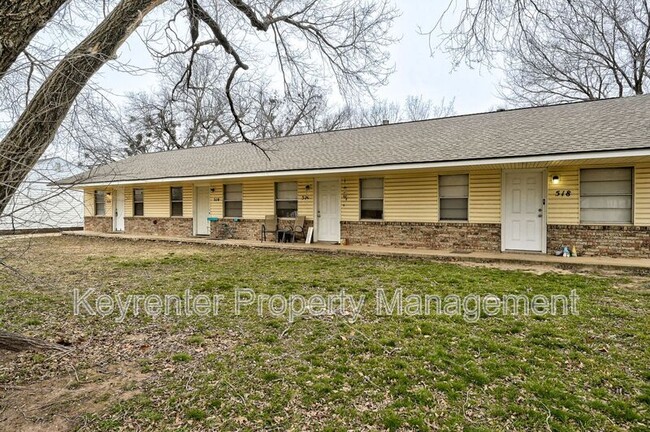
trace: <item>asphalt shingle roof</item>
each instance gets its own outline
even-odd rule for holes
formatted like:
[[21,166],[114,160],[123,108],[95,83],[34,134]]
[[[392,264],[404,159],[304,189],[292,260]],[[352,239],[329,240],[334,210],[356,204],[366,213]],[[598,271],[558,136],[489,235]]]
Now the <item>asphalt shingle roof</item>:
[[174,151],[138,155],[100,167],[85,175],[82,183],[98,183],[114,181],[133,181],[165,178],[206,176],[299,170],[329,169],[415,163],[471,161],[475,160],[617,150],[650,149],[650,95],[614,99],[450,117],[446,118],[302,135],[263,141],[257,143],[265,148],[270,159],[252,145],[244,142]]

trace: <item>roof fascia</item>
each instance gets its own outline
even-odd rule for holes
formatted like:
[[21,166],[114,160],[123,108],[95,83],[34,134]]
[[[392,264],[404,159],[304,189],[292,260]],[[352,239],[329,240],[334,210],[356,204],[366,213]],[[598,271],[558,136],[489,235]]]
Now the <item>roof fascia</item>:
[[379,171],[408,170],[439,168],[446,168],[521,163],[530,163],[613,158],[643,156],[650,156],[650,148],[645,149],[570,153],[553,155],[530,156],[451,161],[435,162],[392,164],[334,168],[276,171],[272,171],[181,177],[171,177],[137,180],[118,180],[105,182],[83,183],[77,184],[73,188],[83,188],[99,186],[114,186],[134,184],[162,183],[223,180],[249,178],[260,178],[284,176],[311,176],[333,174],[340,174],[363,173]]

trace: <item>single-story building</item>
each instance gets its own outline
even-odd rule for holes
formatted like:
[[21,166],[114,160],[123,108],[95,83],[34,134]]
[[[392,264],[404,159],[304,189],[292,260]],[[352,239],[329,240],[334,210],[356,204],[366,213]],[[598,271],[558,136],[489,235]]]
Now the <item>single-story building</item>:
[[0,217],[0,234],[18,233],[40,231],[78,229],[83,226],[84,218],[84,209],[83,192],[62,187],[57,188],[49,187],[50,183],[81,173],[84,169],[75,164],[60,157],[44,157],[38,161],[17,189]]
[[246,142],[139,155],[111,163],[66,181],[85,191],[85,230],[173,236],[216,236],[221,224],[228,223],[234,238],[260,240],[260,225],[267,215],[276,215],[282,224],[290,225],[296,215],[303,215],[314,229],[313,241],[450,250],[518,251],[552,253],[563,246],[576,247],[579,255],[650,257],[650,95],[503,111],[286,137],[258,142],[265,152]]

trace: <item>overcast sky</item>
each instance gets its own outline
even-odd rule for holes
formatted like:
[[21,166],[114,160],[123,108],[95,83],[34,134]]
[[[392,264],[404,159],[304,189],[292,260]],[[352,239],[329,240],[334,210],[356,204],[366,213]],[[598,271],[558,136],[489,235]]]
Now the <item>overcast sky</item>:
[[[403,102],[408,95],[423,96],[437,104],[444,98],[448,101],[455,98],[455,110],[459,114],[487,111],[495,109],[497,105],[504,105],[497,96],[496,86],[499,82],[499,75],[497,71],[473,69],[463,66],[453,71],[450,59],[442,53],[431,56],[428,37],[418,34],[418,28],[427,29],[431,28],[447,4],[446,0],[431,1],[413,0],[399,0],[398,5],[403,14],[395,21],[394,35],[402,39],[391,50],[393,60],[397,71],[391,76],[389,85],[376,91],[379,98],[384,98],[397,102]],[[102,86],[110,88],[116,96],[131,91],[147,91],[156,86],[156,79],[146,76],[135,77],[104,68],[98,80]],[[136,36],[129,39],[119,53],[120,60],[139,66],[150,66],[149,55]]]
[[403,15],[396,21],[395,34],[401,36],[401,40],[391,51],[397,70],[388,86],[378,91],[382,97],[402,101],[409,95],[422,95],[437,103],[443,96],[448,100],[455,97],[455,106],[458,114],[486,111],[493,109],[497,105],[503,105],[497,96],[496,87],[499,81],[498,71],[471,69],[465,66],[453,71],[451,61],[442,53],[437,53],[431,58],[428,37],[418,34],[418,28],[429,30],[442,13],[447,4],[446,0],[431,1],[413,0],[399,0],[398,5]]

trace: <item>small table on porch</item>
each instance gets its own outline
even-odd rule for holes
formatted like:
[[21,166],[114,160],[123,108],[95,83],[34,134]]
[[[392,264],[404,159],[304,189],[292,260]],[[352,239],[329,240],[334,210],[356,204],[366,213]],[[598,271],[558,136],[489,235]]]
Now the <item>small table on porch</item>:
[[276,233],[276,241],[279,242],[290,242],[293,238],[293,234],[294,236],[293,230],[289,229],[278,229]]

